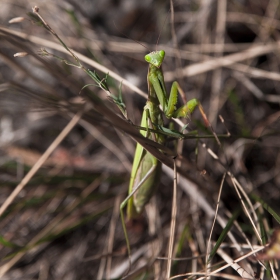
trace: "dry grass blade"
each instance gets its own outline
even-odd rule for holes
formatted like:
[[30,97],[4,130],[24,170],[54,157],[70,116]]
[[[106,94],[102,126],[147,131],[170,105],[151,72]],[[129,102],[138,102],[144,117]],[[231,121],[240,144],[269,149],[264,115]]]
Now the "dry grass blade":
[[[172,7],[163,1],[144,1],[130,0],[127,6],[124,1],[95,1],[94,7],[90,1],[50,1],[40,3],[40,14],[36,7],[31,18],[26,15],[29,11],[24,0],[12,0],[1,3],[0,16],[0,205],[0,269],[1,279],[114,279],[123,277],[128,268],[127,249],[120,221],[118,207],[128,188],[133,150],[136,141],[165,165],[158,189],[139,220],[127,224],[132,253],[132,265],[127,279],[206,279],[213,278],[242,279],[276,279],[280,277],[278,266],[279,257],[277,228],[280,222],[279,207],[280,158],[279,154],[280,132],[280,74],[279,37],[280,23],[279,2],[274,0],[254,1],[187,1],[171,0]],[[194,113],[186,128],[182,121],[170,128],[165,120],[163,135],[172,135],[164,146],[143,137],[139,132],[140,117],[147,97],[147,65],[142,57],[148,52],[143,45],[150,50],[166,50],[163,70],[167,91],[175,79],[182,87],[177,105],[196,97],[204,108],[204,120],[210,119],[214,132],[219,136],[216,142],[201,120],[199,112]],[[173,196],[174,162],[170,155],[174,155],[174,149],[178,154],[176,160],[178,176],[177,200]],[[182,140],[178,140],[178,131],[185,134]],[[222,116],[221,122],[217,120],[218,114]]]
[[167,268],[167,272],[166,277],[167,279],[170,278],[171,274],[172,261],[173,255],[174,242],[176,225],[177,209],[177,175],[176,162],[174,159],[174,166],[173,191],[172,210],[170,228],[170,235],[168,251]]

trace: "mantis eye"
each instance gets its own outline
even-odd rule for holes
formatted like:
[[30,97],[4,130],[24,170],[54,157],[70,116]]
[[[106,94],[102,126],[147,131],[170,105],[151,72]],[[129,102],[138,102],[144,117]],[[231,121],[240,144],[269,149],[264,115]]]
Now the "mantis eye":
[[152,55],[148,54],[146,55],[145,56],[145,61],[149,63],[151,62],[151,56]]
[[163,60],[165,56],[165,51],[164,50],[160,50],[159,53],[159,55],[162,59]]

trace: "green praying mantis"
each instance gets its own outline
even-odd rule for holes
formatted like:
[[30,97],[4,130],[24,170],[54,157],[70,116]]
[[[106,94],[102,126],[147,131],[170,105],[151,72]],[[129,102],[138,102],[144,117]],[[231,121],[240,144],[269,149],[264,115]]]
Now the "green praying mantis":
[[[158,127],[163,127],[163,112],[167,118],[189,118],[195,109],[198,107],[206,125],[210,127],[218,143],[220,143],[210,124],[199,101],[196,98],[191,100],[178,109],[176,107],[178,92],[182,94],[183,92],[178,83],[175,80],[172,85],[170,94],[168,99],[167,95],[163,72],[161,66],[165,56],[165,51],[162,50],[149,53],[145,56],[145,60],[149,63],[149,68],[147,77],[148,89],[148,98],[144,108],[141,123],[141,127],[147,128],[145,131],[141,130],[140,132],[143,136],[152,140],[160,144],[164,144],[166,140],[166,135],[154,132]],[[155,157],[144,149],[141,145],[137,143],[130,180],[128,195],[125,200],[121,203],[120,207],[121,219],[127,245],[128,253],[130,258],[130,246],[124,218],[124,209],[127,205],[127,216],[128,220],[136,218],[140,215],[144,207],[149,201],[155,190],[160,179],[161,173],[161,162]],[[160,109],[161,104],[162,110]]]

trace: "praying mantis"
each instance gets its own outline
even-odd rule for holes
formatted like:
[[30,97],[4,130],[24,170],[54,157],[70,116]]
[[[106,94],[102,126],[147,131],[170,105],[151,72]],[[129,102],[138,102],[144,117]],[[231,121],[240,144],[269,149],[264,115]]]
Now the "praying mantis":
[[[164,144],[166,139],[164,134],[153,132],[159,127],[163,127],[163,119],[162,110],[167,118],[189,118],[195,109],[198,107],[206,125],[210,127],[218,143],[220,143],[210,124],[198,99],[192,99],[177,110],[176,107],[178,93],[184,93],[178,83],[174,81],[171,88],[170,94],[168,99],[161,65],[162,65],[165,55],[165,50],[160,50],[149,53],[144,57],[149,66],[147,78],[148,88],[148,98],[144,108],[141,122],[141,126],[147,129],[139,132],[144,136],[160,144]],[[137,143],[132,169],[129,187],[128,195],[125,200],[121,203],[120,207],[121,219],[127,245],[128,253],[130,258],[130,246],[124,218],[124,209],[127,205],[127,218],[130,220],[138,217],[141,213],[153,194],[161,177],[161,162],[155,157],[144,149],[141,145]],[[160,108],[161,104],[162,112]]]

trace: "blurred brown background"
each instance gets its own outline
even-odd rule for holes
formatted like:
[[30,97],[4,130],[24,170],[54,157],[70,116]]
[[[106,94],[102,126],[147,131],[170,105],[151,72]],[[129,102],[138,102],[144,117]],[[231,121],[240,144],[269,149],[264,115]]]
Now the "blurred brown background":
[[[181,153],[188,168],[184,166],[182,174],[190,179],[183,188],[178,188],[178,210],[175,240],[176,256],[184,259],[174,262],[172,276],[204,270],[205,254],[220,185],[225,170],[230,170],[242,187],[257,212],[254,217],[245,198],[246,204],[257,228],[262,234],[262,244],[267,243],[272,232],[279,224],[280,175],[279,158],[280,139],[279,86],[279,31],[280,27],[279,0],[258,0],[174,1],[174,20],[172,20],[169,1],[134,0],[72,1],[26,1],[0,0],[0,7],[0,175],[0,200],[2,205],[21,180],[83,105],[85,100],[80,93],[84,85],[93,83],[86,73],[53,57],[44,57],[39,54],[41,48],[73,62],[67,53],[59,51],[58,40],[28,16],[35,4],[40,8],[40,14],[70,48],[88,58],[81,63],[102,77],[109,73],[107,82],[113,94],[117,95],[121,80],[126,80],[147,94],[147,64],[142,57],[151,50],[164,49],[167,55],[163,65],[168,92],[174,79],[180,83],[188,99],[199,98],[217,134],[226,134],[225,125],[232,135],[228,138],[220,138],[223,148],[219,148],[213,139],[200,139],[217,153],[220,163],[212,158],[195,139],[180,141],[183,146]],[[126,245],[119,217],[119,205],[126,195],[135,143],[128,134],[116,129],[106,116],[93,108],[74,127],[5,211],[0,220],[1,236],[1,279],[117,279],[123,275],[127,267]],[[128,225],[131,245],[134,257],[131,279],[164,279],[166,262],[156,257],[166,257],[171,215],[172,178],[164,171],[158,190],[137,225]],[[233,187],[233,181],[226,175],[218,215],[227,222],[231,213],[242,210],[236,219],[241,229],[233,227],[230,235],[225,238],[223,250],[233,259],[249,252],[248,244],[261,245]],[[125,84],[122,91],[129,119],[139,126],[142,110],[146,100]],[[268,279],[273,275],[273,265],[264,277],[261,265],[247,258],[242,265],[249,274]],[[91,85],[91,89],[117,116],[121,115],[118,109],[100,88]],[[201,115],[196,111],[188,128],[197,129],[205,136]],[[219,220],[214,228],[212,240],[214,244],[219,237],[224,227]],[[94,61],[106,67],[109,71],[96,70],[88,61]],[[220,251],[213,260],[212,266],[226,260]],[[239,275],[233,268],[222,271],[230,275]],[[9,23],[14,17],[25,17],[24,21]],[[26,57],[13,57],[17,52],[28,52]],[[191,194],[188,185],[195,183],[196,192]],[[263,210],[264,202],[276,212]],[[117,73],[122,79],[113,79],[111,72]],[[231,244],[240,245],[239,249],[230,248]],[[217,115],[224,117],[224,127]]]

